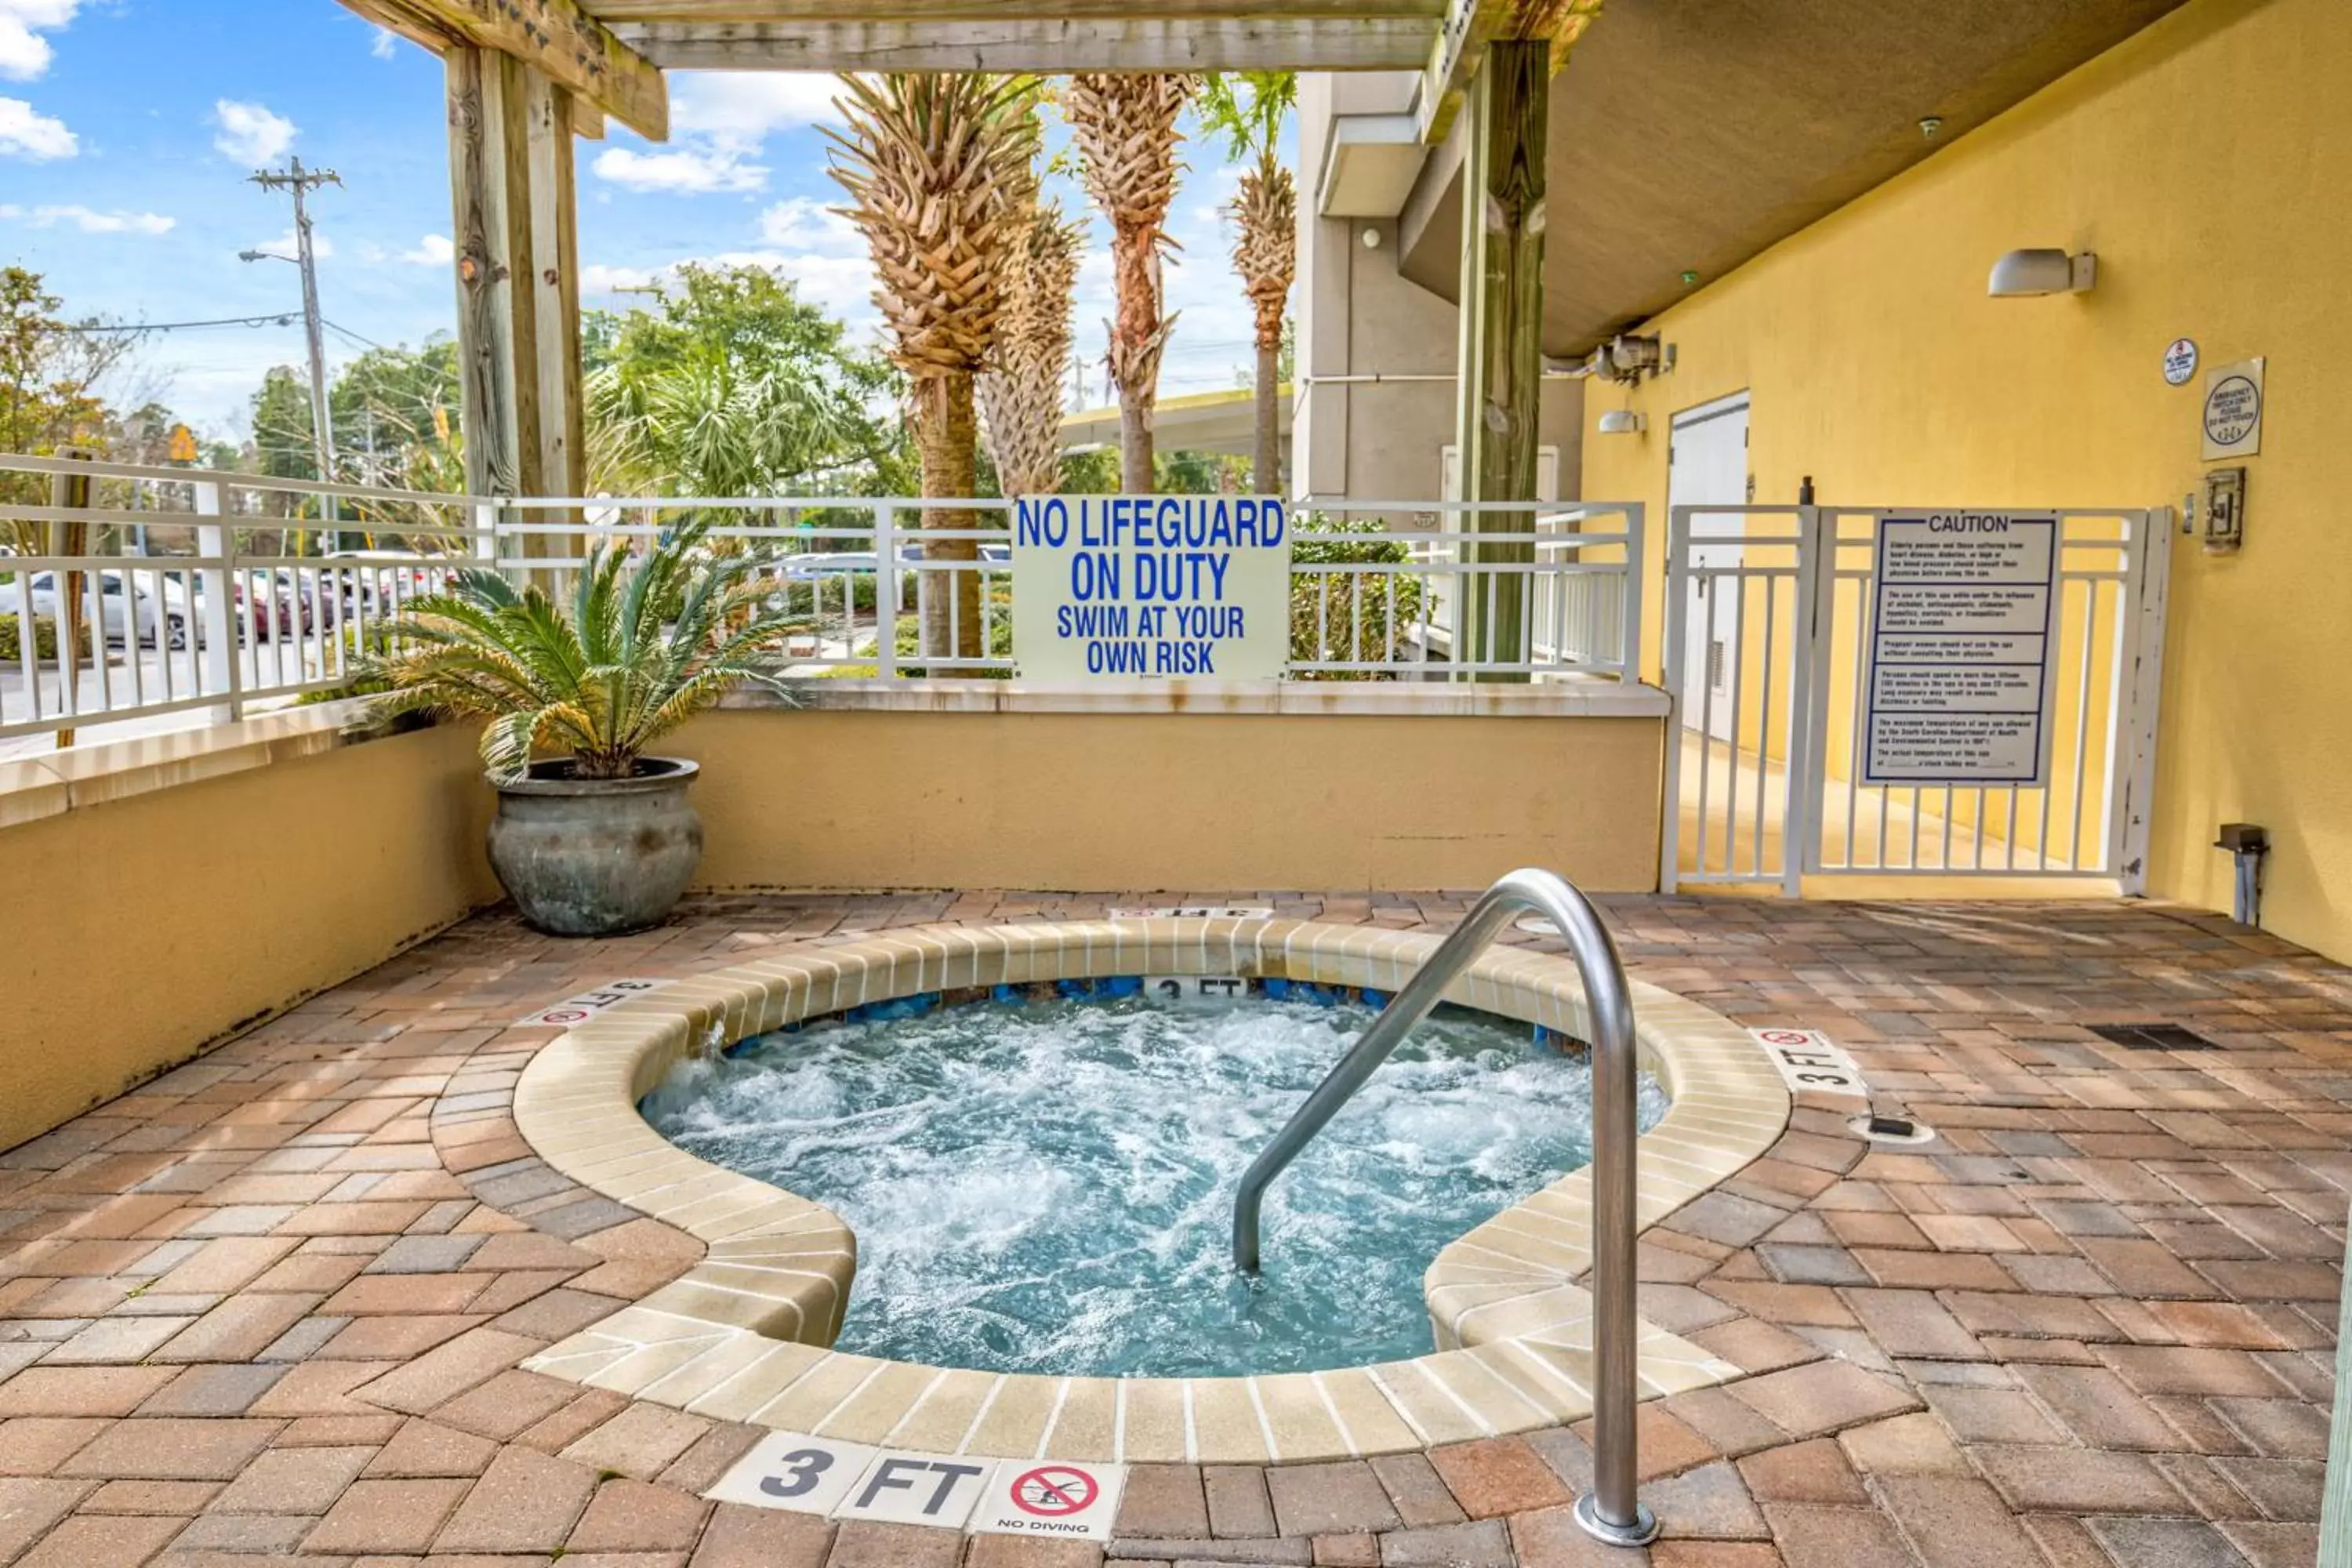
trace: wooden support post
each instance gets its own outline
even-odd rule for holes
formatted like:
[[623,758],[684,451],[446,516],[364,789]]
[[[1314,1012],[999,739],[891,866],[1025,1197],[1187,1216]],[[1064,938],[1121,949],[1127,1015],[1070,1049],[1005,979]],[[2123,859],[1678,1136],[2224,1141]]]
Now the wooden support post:
[[[529,208],[531,262],[530,302],[534,323],[538,493],[575,498],[583,491],[585,439],[583,407],[572,96],[537,70],[526,68]],[[551,554],[578,554],[572,536],[551,536]],[[545,521],[578,521],[578,512],[554,511]]]
[[[1541,331],[1549,46],[1544,39],[1492,44],[1471,85],[1465,111],[1470,116],[1462,178],[1465,238],[1460,294],[1456,436],[1461,499],[1475,501],[1535,500],[1541,375]],[[1465,574],[1458,657],[1493,662],[1527,662],[1532,654],[1528,635],[1529,575],[1499,573]],[[1530,510],[1466,515],[1465,532],[1531,533],[1536,517]],[[1525,563],[1536,559],[1532,542],[1475,544],[1465,540],[1466,561]],[[1527,674],[1495,673],[1480,679],[1526,681]]]
[[[577,495],[584,481],[572,97],[537,68],[495,50],[457,44],[447,52],[448,110],[467,488],[481,496]],[[549,535],[526,536],[523,553],[569,554]]]

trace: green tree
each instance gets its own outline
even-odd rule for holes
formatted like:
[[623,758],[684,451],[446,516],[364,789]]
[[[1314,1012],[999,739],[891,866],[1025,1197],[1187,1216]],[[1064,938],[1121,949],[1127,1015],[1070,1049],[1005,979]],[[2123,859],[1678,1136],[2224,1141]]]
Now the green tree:
[[899,380],[886,361],[851,348],[844,325],[800,297],[792,283],[760,267],[688,268],[659,293],[655,308],[584,314],[583,337],[591,489],[623,494],[757,495],[845,490],[872,494],[906,478],[905,437],[895,409]]
[[[69,447],[108,450],[110,412],[96,390],[100,382],[121,363],[136,344],[134,333],[89,331],[105,324],[95,318],[74,322],[62,317],[63,299],[47,291],[42,275],[13,265],[0,269],[0,451],[43,456]],[[46,499],[47,481],[38,475],[0,474],[0,499],[36,505]],[[10,524],[14,542],[29,552],[42,550],[44,524]]]

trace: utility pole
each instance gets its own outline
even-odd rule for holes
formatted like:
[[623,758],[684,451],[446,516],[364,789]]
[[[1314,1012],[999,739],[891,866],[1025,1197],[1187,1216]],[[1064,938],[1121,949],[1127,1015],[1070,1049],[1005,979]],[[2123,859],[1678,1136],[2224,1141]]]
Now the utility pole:
[[[299,268],[310,369],[314,442],[318,472],[321,481],[332,482],[336,477],[331,416],[327,387],[322,321],[319,301],[312,230],[305,195],[329,184],[342,185],[339,174],[331,170],[305,169],[299,156],[291,156],[285,171],[257,170],[248,181],[268,191],[289,190],[292,195],[298,264]],[[322,497],[322,511],[328,521],[339,521],[340,508],[331,497]],[[253,250],[239,253],[242,260],[257,260],[273,253]],[[334,532],[330,548],[342,547],[339,530]]]

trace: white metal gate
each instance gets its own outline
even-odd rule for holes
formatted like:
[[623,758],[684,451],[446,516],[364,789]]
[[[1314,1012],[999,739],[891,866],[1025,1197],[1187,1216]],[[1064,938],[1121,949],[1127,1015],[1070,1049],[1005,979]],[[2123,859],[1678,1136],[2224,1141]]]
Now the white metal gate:
[[1685,505],[1670,508],[1663,664],[1675,709],[1666,750],[1661,886],[1762,885],[1796,896],[1805,875],[2097,879],[2137,893],[2144,880],[2168,555],[2169,509],[2044,509],[2057,520],[2055,601],[2044,656],[2053,663],[2043,783],[2024,786],[1864,784],[1864,716],[1880,520],[1953,509]]

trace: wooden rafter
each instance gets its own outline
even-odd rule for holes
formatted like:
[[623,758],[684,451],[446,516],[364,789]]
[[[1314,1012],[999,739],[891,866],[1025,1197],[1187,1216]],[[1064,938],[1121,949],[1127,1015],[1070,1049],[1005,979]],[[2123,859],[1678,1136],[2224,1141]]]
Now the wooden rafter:
[[537,68],[593,109],[618,120],[653,141],[666,140],[668,129],[667,90],[659,68],[627,46],[576,0],[343,0],[347,6],[370,19],[446,53],[450,41],[460,41],[501,53]]
[[1020,17],[1033,21],[1129,20],[1149,13],[1156,20],[1181,23],[1281,16],[1297,18],[1418,17],[1433,23],[1446,10],[1446,0],[1169,0],[1165,4],[1144,5],[1136,0],[1036,0],[1027,5],[999,0],[585,0],[586,7],[603,22],[876,22],[1002,21]]
[[1603,0],[1450,0],[1424,70],[1418,111],[1423,140],[1433,144],[1444,139],[1462,103],[1464,94],[1489,45],[1497,41],[1547,39],[1551,43],[1550,69],[1560,70],[1576,41],[1601,10]]
[[871,20],[730,22],[620,22],[614,30],[645,58],[663,68],[765,68],[823,71],[900,70],[964,70],[1060,74],[1075,71],[1186,72],[1255,68],[1346,70],[1418,68],[1427,58],[1433,24],[1427,15],[1324,16],[1266,16],[1262,5],[1255,15],[1175,20],[1155,16],[1088,19]]

